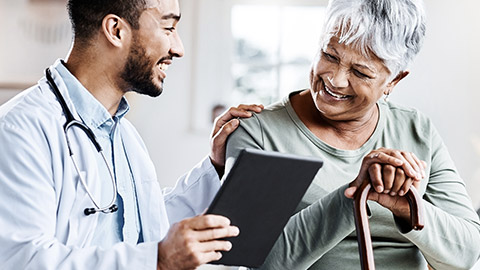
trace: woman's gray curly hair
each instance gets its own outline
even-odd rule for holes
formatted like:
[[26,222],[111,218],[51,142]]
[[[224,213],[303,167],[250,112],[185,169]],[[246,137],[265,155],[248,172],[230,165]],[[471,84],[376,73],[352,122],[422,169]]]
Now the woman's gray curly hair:
[[328,5],[321,43],[321,47],[325,48],[333,36],[339,37],[339,42],[351,46],[363,53],[366,57],[370,57],[372,53],[382,60],[390,72],[391,77],[395,77],[399,72],[405,70],[422,47],[426,29],[426,18],[422,0],[330,0]]

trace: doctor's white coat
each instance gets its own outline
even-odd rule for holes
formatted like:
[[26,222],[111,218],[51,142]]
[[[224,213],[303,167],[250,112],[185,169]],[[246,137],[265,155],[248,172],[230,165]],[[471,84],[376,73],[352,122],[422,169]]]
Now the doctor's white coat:
[[[92,207],[92,202],[80,183],[69,156],[63,129],[65,118],[61,108],[45,78],[42,78],[37,85],[23,92],[4,105],[0,107],[0,269],[156,269],[157,253],[157,244],[166,234],[171,223],[201,213],[209,204],[220,185],[220,180],[208,157],[179,180],[175,188],[162,191],[159,186],[153,164],[141,139],[133,126],[124,118],[119,122],[135,184],[144,242],[137,245],[118,243],[110,249],[103,249],[90,245],[99,214],[87,216],[83,215],[83,208]],[[83,132],[75,130],[70,137],[72,147],[76,155],[77,162],[93,195],[99,195],[101,187],[98,175],[95,149]],[[58,60],[51,69],[53,77],[73,114],[78,117],[65,88],[65,84],[54,67],[59,64]]]

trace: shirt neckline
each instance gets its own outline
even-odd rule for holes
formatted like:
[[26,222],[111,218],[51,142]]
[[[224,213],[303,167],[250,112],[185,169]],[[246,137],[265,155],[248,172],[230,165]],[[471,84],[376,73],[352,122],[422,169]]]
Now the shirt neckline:
[[122,118],[124,117],[129,110],[129,105],[125,97],[122,97],[116,113],[113,118],[105,107],[91,94],[65,66],[63,60],[59,60],[54,67],[60,75],[66,86],[68,94],[73,104],[78,115],[86,125],[93,129],[99,128],[103,126],[111,127]]
[[292,106],[291,102],[290,97],[299,93],[304,90],[300,90],[291,93],[284,98],[282,102],[286,109],[288,114],[293,122],[306,137],[314,144],[321,149],[333,155],[345,157],[353,157],[364,156],[366,151],[371,151],[377,141],[385,126],[385,109],[383,105],[379,102],[376,103],[376,105],[379,109],[379,118],[377,124],[373,133],[367,141],[359,148],[354,150],[350,150],[340,149],[332,146],[326,143],[320,139],[310,131],[306,125],[302,122]]

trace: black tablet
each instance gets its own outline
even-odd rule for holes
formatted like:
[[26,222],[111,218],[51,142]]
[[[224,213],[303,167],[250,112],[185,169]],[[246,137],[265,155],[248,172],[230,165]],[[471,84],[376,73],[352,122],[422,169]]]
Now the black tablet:
[[219,191],[209,207],[206,213],[222,215],[228,217],[233,225],[239,227],[240,233],[238,237],[228,238],[232,245],[232,249],[228,252],[222,252],[222,259],[210,263],[234,266],[260,267],[291,216],[323,163],[320,159],[245,148],[241,152]]

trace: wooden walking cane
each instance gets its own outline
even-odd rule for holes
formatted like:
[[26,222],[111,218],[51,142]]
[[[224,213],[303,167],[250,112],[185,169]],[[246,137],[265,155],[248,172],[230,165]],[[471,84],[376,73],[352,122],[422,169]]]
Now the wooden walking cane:
[[[367,200],[368,194],[371,188],[371,184],[368,182],[364,182],[356,192],[354,196],[354,212],[358,244],[362,270],[375,270],[373,251],[367,211]],[[420,230],[424,228],[423,212],[422,199],[416,190],[412,185],[405,196],[409,204],[411,216],[410,216],[412,228],[415,230]]]

